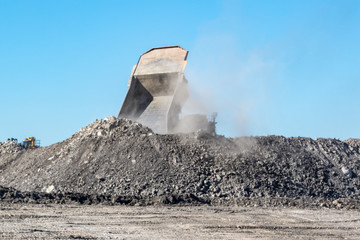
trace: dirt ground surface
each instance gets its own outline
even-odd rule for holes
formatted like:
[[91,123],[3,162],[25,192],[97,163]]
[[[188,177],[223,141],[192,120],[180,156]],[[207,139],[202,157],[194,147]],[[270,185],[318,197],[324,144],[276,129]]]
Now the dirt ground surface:
[[149,206],[145,207],[129,206],[72,205],[18,204],[12,204],[0,203],[0,239],[359,239],[360,233],[360,212],[355,210],[313,209],[279,208],[232,207],[190,206]]

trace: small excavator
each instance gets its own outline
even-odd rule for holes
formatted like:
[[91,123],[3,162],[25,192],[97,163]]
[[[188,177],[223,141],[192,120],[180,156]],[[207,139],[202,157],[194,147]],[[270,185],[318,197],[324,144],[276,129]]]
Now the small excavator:
[[40,142],[38,139],[37,141],[35,137],[30,137],[26,138],[23,142],[22,145],[26,150],[31,149],[39,148],[40,146]]

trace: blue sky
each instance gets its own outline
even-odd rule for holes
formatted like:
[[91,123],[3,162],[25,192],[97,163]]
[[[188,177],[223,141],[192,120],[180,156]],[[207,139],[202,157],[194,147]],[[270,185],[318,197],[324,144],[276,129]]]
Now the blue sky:
[[218,112],[218,133],[228,136],[251,135],[276,135],[313,137],[360,138],[360,43],[360,1],[355,0],[333,1],[329,0],[319,1],[200,1],[90,1],[31,1],[1,0],[0,5],[0,99],[1,105],[0,142],[12,136],[20,139],[34,135],[45,145],[64,140],[92,121],[112,115],[117,115],[127,91],[127,83],[132,68],[142,53],[153,47],[171,45],[179,45],[190,51],[186,72],[192,95],[183,112]]

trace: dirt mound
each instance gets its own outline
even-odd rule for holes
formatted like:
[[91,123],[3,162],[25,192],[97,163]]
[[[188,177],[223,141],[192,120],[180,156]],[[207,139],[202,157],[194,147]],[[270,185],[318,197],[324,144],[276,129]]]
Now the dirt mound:
[[17,144],[12,141],[7,141],[5,142],[0,142],[0,156],[3,155],[11,153],[15,153],[20,151],[24,148],[21,147]]
[[49,194],[76,193],[87,195],[106,196],[111,199],[121,196],[134,200],[151,202],[155,199],[171,203],[183,202],[212,203],[234,203],[249,199],[271,203],[273,199],[309,199],[316,199],[320,206],[321,198],[332,202],[338,199],[360,200],[360,147],[358,139],[343,141],[332,139],[287,138],[279,136],[231,138],[210,135],[204,132],[197,132],[193,134],[161,135],[155,134],[148,128],[129,120],[111,117],[107,119],[97,121],[82,129],[67,140],[50,146],[28,151],[22,151],[4,155],[0,153],[0,184],[28,192],[44,192]]

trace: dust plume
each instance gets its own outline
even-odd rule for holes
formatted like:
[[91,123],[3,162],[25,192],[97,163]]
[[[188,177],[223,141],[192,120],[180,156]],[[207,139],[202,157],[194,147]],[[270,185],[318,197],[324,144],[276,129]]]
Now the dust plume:
[[189,86],[190,96],[183,109],[183,114],[196,113],[211,114],[213,111],[218,113],[217,125],[218,133],[228,136],[256,135],[262,132],[266,131],[266,121],[267,117],[271,112],[271,86],[276,78],[276,65],[265,58],[265,54],[260,51],[256,51],[251,53],[241,53],[231,37],[216,37],[200,39],[194,48],[190,49],[190,59],[186,75],[189,80]]

